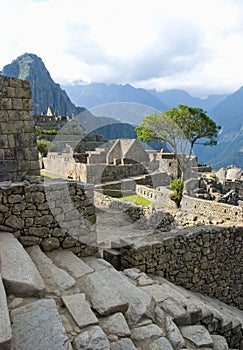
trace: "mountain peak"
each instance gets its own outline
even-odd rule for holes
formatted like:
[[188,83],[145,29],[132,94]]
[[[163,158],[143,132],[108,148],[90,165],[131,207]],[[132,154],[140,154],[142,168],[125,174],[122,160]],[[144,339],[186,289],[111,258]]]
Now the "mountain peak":
[[56,84],[52,79],[41,58],[32,53],[25,53],[18,57],[9,64],[3,67],[1,74],[19,79],[28,80],[30,81],[32,89],[32,96],[34,113],[38,115],[46,111],[49,106],[59,115],[72,116],[78,114],[80,109],[75,106],[71,101],[64,90],[61,89],[59,84]]

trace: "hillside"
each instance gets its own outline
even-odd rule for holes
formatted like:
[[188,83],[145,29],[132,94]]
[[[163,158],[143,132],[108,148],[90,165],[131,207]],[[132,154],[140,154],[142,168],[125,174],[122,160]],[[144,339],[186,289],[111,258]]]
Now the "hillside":
[[32,88],[33,108],[36,115],[46,112],[48,107],[51,106],[54,111],[59,115],[64,115],[73,116],[79,113],[82,109],[74,105],[64,90],[61,89],[60,85],[53,81],[41,58],[31,53],[25,53],[14,60],[9,64],[3,67],[1,74],[12,77],[30,81]]
[[208,148],[206,152],[201,152],[200,157],[201,161],[212,165],[217,169],[221,167],[226,167],[229,165],[233,164],[243,169],[243,87],[242,87],[228,97],[211,110],[209,114],[218,124],[222,126],[222,131],[219,136],[218,140],[218,144],[216,147]]

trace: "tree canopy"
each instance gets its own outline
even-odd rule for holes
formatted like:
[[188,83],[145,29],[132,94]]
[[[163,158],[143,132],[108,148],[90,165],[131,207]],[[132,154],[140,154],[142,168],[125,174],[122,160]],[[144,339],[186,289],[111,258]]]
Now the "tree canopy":
[[203,109],[194,107],[189,107],[186,105],[179,104],[177,108],[173,108],[161,113],[145,116],[140,125],[135,128],[138,136],[138,139],[143,141],[160,140],[165,142],[172,148],[180,170],[182,183],[184,182],[185,171],[191,158],[194,145],[200,140],[204,141],[201,143],[204,145],[212,146],[217,144],[217,140],[218,132],[221,127],[216,125],[216,124],[206,113]]
[[185,148],[185,141],[187,144],[187,154],[191,156],[193,148],[199,139],[205,139],[202,144],[212,146],[217,144],[217,140],[218,132],[221,127],[216,125],[216,124],[206,113],[203,109],[194,107],[189,107],[186,105],[179,104],[177,108],[172,108],[164,112],[157,114],[152,114],[145,117],[139,126],[135,129],[139,139],[143,141],[160,140],[168,143],[176,154],[182,151],[182,147],[179,146],[183,139]]

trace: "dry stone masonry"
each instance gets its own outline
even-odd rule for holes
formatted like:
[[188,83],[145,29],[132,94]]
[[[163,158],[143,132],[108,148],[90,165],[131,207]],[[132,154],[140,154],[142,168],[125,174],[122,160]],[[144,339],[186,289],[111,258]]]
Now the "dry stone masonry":
[[0,181],[9,181],[7,180],[17,181],[21,180],[26,175],[39,175],[39,165],[35,129],[34,125],[31,95],[31,88],[29,82],[0,75]]
[[51,182],[39,181],[30,182],[26,181],[17,183],[3,183],[0,187],[0,227],[6,231],[13,232],[23,245],[27,247],[38,243],[44,251],[50,251],[60,247],[71,250],[78,255],[91,255],[97,251],[96,238],[96,231],[95,220],[96,222],[95,208],[92,202],[93,191],[92,186],[79,183],[50,181]]
[[[129,268],[134,267],[146,272],[160,275],[174,283],[182,286],[188,289],[211,296],[242,309],[243,308],[242,291],[242,271],[243,231],[242,227],[210,227],[209,225],[206,229],[200,227],[192,229],[179,230],[177,234],[169,234],[165,237],[159,235],[150,242],[146,240],[135,244],[120,248],[120,263],[122,268]],[[112,261],[112,255],[109,250],[103,254],[108,261]]]
[[95,209],[93,202],[93,187],[79,183],[53,180],[48,182],[39,176],[40,172],[31,98],[31,88],[29,82],[4,76],[0,76],[0,168],[0,226],[2,230],[13,233],[24,246],[39,244],[44,251],[49,251],[60,247],[71,250],[78,255],[86,256],[97,252],[95,220],[96,222]]
[[[242,349],[243,312],[221,302],[172,284],[165,277],[188,288],[214,296],[237,306],[242,305],[241,292],[242,288],[241,273],[242,227],[223,229],[210,228],[193,232],[168,235],[164,232],[160,241],[123,247],[117,255],[123,268],[130,267],[119,272],[108,262],[94,255],[97,250],[95,208],[93,202],[93,185],[59,180],[40,180],[38,158],[32,116],[30,87],[28,82],[0,76],[0,287],[0,349],[7,350],[141,350],[200,350]],[[159,222],[170,230],[174,224],[173,219],[167,212],[155,213],[153,207],[144,209],[118,203],[116,208],[127,211],[132,219],[156,228]],[[109,202],[107,198],[98,196],[101,201]],[[160,272],[160,276],[144,273]]]

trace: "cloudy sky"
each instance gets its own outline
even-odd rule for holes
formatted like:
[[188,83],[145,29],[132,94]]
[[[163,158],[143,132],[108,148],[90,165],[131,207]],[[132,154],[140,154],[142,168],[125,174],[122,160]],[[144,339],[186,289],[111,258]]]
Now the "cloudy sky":
[[7,64],[25,52],[33,53],[41,57],[55,82],[62,84],[73,81],[119,83],[129,83],[137,87],[152,88],[159,90],[181,88],[196,96],[204,97],[213,93],[226,93],[236,91],[243,83],[243,0],[237,0],[7,0],[0,0],[1,16],[0,26],[1,40],[0,70]]

